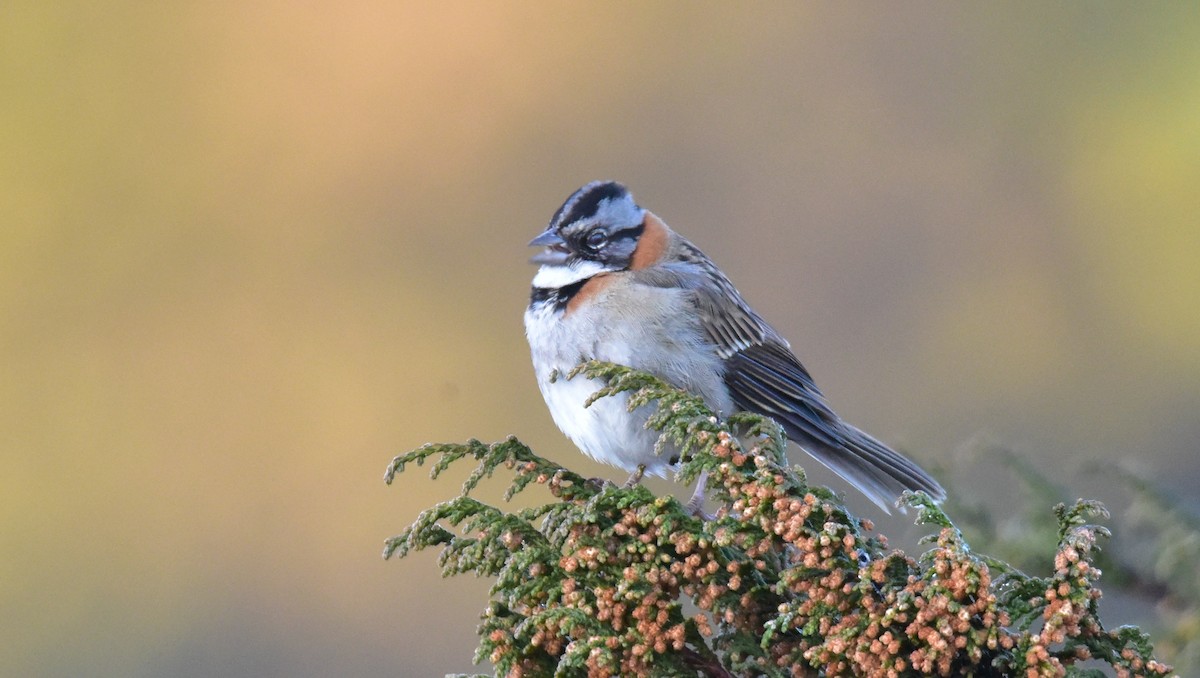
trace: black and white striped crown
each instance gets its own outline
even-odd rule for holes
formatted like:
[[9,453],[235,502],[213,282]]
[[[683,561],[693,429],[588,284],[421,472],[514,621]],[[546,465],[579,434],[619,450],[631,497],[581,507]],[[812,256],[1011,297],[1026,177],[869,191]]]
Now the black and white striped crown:
[[593,181],[580,188],[571,195],[555,213],[549,224],[549,229],[557,229],[572,223],[594,219],[606,212],[626,212],[637,209],[630,193],[621,183],[611,181]]

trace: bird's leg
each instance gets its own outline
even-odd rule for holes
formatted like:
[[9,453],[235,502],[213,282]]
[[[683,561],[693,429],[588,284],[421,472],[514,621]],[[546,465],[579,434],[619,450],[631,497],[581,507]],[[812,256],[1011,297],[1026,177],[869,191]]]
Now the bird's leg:
[[708,471],[706,470],[700,472],[697,484],[692,496],[686,504],[686,510],[691,514],[706,520],[714,519],[712,515],[705,513],[704,508],[704,504],[706,497],[706,488],[708,477]]
[[639,484],[645,472],[645,464],[640,464],[635,471],[631,474],[629,478],[623,486],[623,488],[628,489],[633,487]]
[[584,485],[598,492],[608,487],[615,486],[611,480],[604,478],[594,477],[586,480]]

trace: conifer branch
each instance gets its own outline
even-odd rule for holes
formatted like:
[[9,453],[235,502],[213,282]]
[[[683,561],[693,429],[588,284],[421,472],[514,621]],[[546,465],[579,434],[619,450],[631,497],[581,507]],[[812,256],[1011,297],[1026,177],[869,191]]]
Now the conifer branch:
[[[434,459],[432,477],[466,457],[477,462],[459,497],[425,510],[409,528],[385,543],[384,558],[438,546],[444,576],[468,572],[495,579],[480,627],[476,662],[489,662],[499,676],[770,676],[1065,675],[1086,658],[1103,662],[1122,675],[1166,676],[1171,669],[1155,660],[1149,638],[1133,626],[1106,631],[1097,614],[1097,544],[1109,531],[1087,521],[1108,516],[1097,502],[1082,501],[1055,508],[1060,531],[1053,573],[1032,577],[995,559],[975,555],[946,513],[924,493],[906,493],[901,502],[917,509],[917,522],[937,529],[924,540],[933,546],[917,559],[888,548],[869,521],[855,516],[827,489],[809,486],[803,472],[788,465],[782,429],[769,419],[741,412],[722,422],[700,400],[649,375],[612,364],[588,362],[559,379],[583,375],[606,384],[591,400],[626,392],[630,409],[657,403],[648,425],[682,454],[679,476],[687,482],[707,471],[711,498],[720,505],[713,520],[698,519],[672,496],[656,497],[642,485],[626,488],[596,483],[537,455],[513,437],[490,445],[479,443],[428,445],[393,459],[384,477],[389,484],[409,464]],[[554,501],[510,512],[474,499],[469,493],[502,468],[512,474],[505,500],[535,485],[545,485]]]

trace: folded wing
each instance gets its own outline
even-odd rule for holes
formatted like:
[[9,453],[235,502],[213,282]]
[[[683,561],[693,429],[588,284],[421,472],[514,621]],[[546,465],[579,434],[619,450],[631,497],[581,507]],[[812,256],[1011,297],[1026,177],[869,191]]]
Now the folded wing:
[[938,482],[916,464],[866,433],[842,421],[830,408],[808,372],[791,351],[786,341],[745,303],[727,278],[708,262],[700,262],[710,283],[691,286],[702,326],[727,365],[724,379],[737,408],[771,417],[783,426],[789,438],[801,446],[812,456],[857,488],[888,513],[903,490],[921,490],[940,501],[946,495]]

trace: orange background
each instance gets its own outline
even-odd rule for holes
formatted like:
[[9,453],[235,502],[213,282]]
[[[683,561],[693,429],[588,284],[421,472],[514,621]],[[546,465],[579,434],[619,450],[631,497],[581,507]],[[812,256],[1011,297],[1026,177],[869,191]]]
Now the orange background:
[[[439,579],[433,554],[384,563],[381,543],[458,486],[413,470],[388,489],[380,479],[390,457],[425,442],[519,435],[541,452],[599,476],[621,473],[585,463],[553,427],[532,379],[521,322],[532,272],[525,245],[576,186],[598,177],[624,180],[639,200],[714,256],[758,310],[787,336],[841,415],[939,469],[951,495],[988,498],[999,515],[1020,501],[961,452],[982,436],[1011,446],[1056,482],[1105,501],[1111,488],[1079,470],[1084,460],[1129,460],[1195,507],[1200,479],[1200,22],[1189,4],[849,4],[563,3],[193,4],[9,2],[0,12],[0,438],[0,675],[427,675],[468,670],[487,582]],[[1119,607],[1111,622],[1138,620]],[[903,520],[880,524],[904,535]]]

